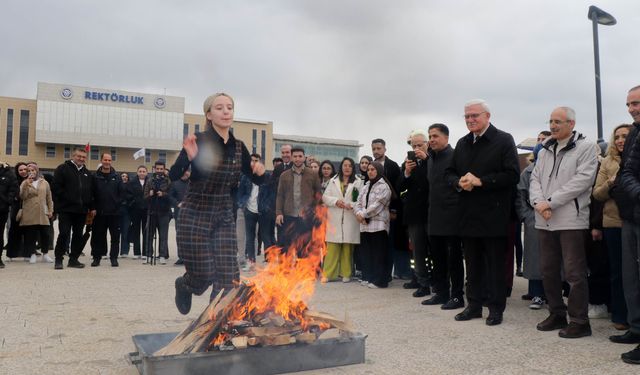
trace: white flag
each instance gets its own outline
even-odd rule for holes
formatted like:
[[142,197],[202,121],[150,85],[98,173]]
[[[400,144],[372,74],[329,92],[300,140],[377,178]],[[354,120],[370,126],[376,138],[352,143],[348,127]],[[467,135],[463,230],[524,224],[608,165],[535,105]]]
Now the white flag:
[[145,156],[146,152],[146,150],[147,149],[144,148],[140,149],[133,154],[133,158],[136,160],[140,158]]

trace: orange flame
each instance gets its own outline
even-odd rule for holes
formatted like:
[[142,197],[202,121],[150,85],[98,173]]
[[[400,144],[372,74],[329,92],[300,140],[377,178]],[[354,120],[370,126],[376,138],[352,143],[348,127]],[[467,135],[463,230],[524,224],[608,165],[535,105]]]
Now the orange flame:
[[[243,320],[250,320],[257,316],[271,312],[281,316],[287,320],[300,324],[305,330],[311,322],[304,316],[304,312],[308,309],[307,305],[315,291],[315,287],[318,277],[321,273],[321,262],[326,251],[325,238],[327,227],[327,208],[319,204],[314,212],[303,219],[311,227],[309,231],[301,234],[292,243],[286,252],[282,252],[280,247],[273,246],[264,251],[268,261],[264,266],[256,265],[257,272],[255,276],[242,279],[252,290],[245,304],[235,306],[232,312],[227,316],[228,321]],[[228,333],[222,333],[213,340],[213,345],[219,345],[223,343],[229,338]],[[323,323],[320,328],[324,329],[329,328]]]

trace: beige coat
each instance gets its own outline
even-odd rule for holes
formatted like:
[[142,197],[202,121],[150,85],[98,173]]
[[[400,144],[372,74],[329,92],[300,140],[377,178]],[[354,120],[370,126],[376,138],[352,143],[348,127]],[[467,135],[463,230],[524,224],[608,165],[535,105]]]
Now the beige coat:
[[[360,244],[360,227],[352,208],[356,205],[359,193],[362,189],[362,181],[358,176],[353,183],[349,183],[343,195],[341,190],[339,176],[337,175],[330,179],[323,195],[323,202],[328,208],[328,224],[326,232],[326,241],[334,243],[343,243]],[[344,209],[336,206],[337,200],[342,200],[352,209]],[[359,192],[354,194],[354,189]]]
[[22,201],[22,217],[20,221],[20,226],[39,225],[50,225],[49,219],[47,214],[53,212],[53,204],[50,186],[44,178],[40,178],[37,189],[26,179],[22,183],[20,187],[20,197]]
[[598,173],[593,191],[593,195],[596,200],[604,202],[603,215],[603,228],[620,228],[622,225],[622,221],[619,215],[618,208],[614,200],[610,197],[609,192],[612,185],[609,181],[612,177],[616,176],[618,172],[620,164],[620,156],[609,156],[603,159]]

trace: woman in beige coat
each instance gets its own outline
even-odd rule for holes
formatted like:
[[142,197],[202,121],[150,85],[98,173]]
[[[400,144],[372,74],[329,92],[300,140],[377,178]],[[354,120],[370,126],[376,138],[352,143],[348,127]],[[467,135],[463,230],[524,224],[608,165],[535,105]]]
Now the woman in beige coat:
[[48,229],[53,212],[53,204],[51,190],[49,184],[40,174],[37,164],[31,163],[27,165],[28,177],[21,183],[20,190],[20,197],[22,201],[22,216],[19,221],[24,232],[25,238],[24,250],[26,256],[30,256],[30,263],[36,263],[36,241],[42,244],[43,261],[49,263],[53,263],[53,259],[47,254],[48,250],[49,236]]
[[628,330],[627,317],[627,308],[624,297],[622,279],[622,260],[621,256],[622,248],[621,229],[622,223],[616,203],[610,196],[610,190],[613,185],[620,167],[620,155],[624,148],[624,143],[632,125],[621,124],[615,128],[607,151],[607,155],[602,161],[593,191],[593,195],[596,200],[604,202],[603,217],[603,233],[609,257],[611,294],[611,319],[616,329],[621,330]]

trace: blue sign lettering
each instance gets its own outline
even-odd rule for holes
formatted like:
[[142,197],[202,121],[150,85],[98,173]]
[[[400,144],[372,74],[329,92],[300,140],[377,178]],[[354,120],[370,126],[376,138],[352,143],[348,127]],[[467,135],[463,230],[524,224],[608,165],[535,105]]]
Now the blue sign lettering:
[[110,92],[105,92],[85,91],[84,98],[88,100],[107,101],[123,103],[137,104],[144,105],[144,97],[140,96],[121,95],[115,92],[109,93]]

